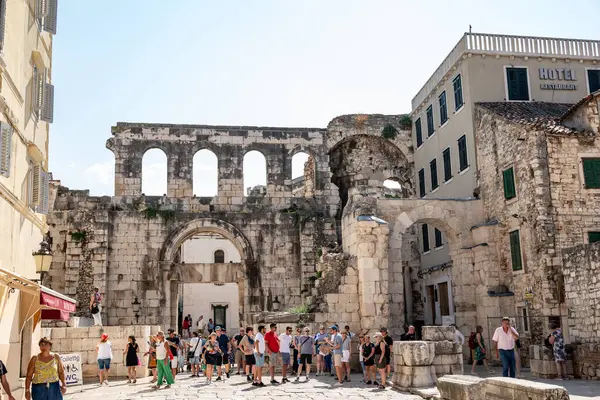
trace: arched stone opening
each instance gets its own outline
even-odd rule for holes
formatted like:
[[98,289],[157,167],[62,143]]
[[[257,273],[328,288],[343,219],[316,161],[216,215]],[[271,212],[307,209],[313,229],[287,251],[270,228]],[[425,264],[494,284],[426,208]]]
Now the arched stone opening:
[[[166,241],[161,251],[162,274],[165,285],[164,291],[168,315],[163,317],[163,323],[173,327],[180,326],[180,316],[183,310],[183,285],[192,283],[199,284],[211,284],[219,286],[237,285],[237,299],[232,299],[237,308],[237,315],[233,320],[240,324],[245,324],[244,314],[250,309],[248,288],[260,286],[260,282],[254,282],[260,280],[250,242],[240,230],[226,221],[208,218],[202,218],[187,223],[176,229]],[[180,248],[188,240],[202,234],[214,234],[222,237],[230,241],[239,253],[241,261],[215,264],[215,262],[186,264],[180,257]],[[196,320],[198,316],[193,316]]]

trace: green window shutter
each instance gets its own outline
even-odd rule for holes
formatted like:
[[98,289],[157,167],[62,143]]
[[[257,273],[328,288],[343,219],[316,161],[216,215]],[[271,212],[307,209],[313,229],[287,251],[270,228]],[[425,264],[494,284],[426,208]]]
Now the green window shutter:
[[520,235],[518,230],[514,231],[509,233],[510,240],[510,246],[512,263],[512,267],[513,271],[518,271],[523,269],[522,264],[520,244]]
[[430,163],[431,186],[431,189],[434,190],[439,186],[438,182],[437,171],[437,159],[433,159]]
[[421,146],[423,143],[422,133],[421,118],[418,118],[415,122],[416,139],[417,143],[417,147]]
[[435,228],[434,234],[435,232],[435,247],[438,248],[443,246],[442,234],[441,231],[436,228]]
[[595,189],[600,188],[600,158],[582,158],[584,176],[585,188],[590,189]]
[[422,228],[423,250],[423,252],[426,252],[430,250],[429,237],[428,229],[428,225],[423,223]]
[[435,131],[434,122],[433,111],[432,106],[429,106],[426,111],[427,121],[428,137],[433,135]]
[[600,90],[600,70],[591,70],[591,69],[586,72],[588,72],[589,92],[592,93],[598,90]]
[[514,169],[511,167],[503,172],[504,194],[506,200],[516,197],[516,192],[514,176]]
[[600,231],[596,231],[598,232],[588,232],[588,241],[590,244],[593,243],[600,242]]
[[420,197],[424,197],[426,193],[425,184],[425,173],[424,169],[420,169],[418,174],[419,176],[419,185]]
[[444,180],[445,182],[449,181],[452,177],[451,164],[450,152],[450,148],[447,148],[443,153],[444,173]]
[[527,68],[506,68],[507,80],[508,96],[508,100],[515,100],[528,101],[529,99],[527,72]]
[[454,96],[455,104],[455,110],[458,110],[463,104],[462,88],[461,75],[458,75],[453,81]]

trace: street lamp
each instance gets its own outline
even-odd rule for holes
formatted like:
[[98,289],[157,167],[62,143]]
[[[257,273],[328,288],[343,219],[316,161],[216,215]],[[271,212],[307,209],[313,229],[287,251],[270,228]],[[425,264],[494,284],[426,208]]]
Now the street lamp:
[[39,281],[41,286],[45,274],[48,272],[52,261],[53,255],[50,244],[48,242],[48,236],[40,244],[40,248],[36,251],[31,253],[34,258],[36,266],[36,273],[40,274],[40,278]]
[[275,312],[279,311],[280,307],[280,303],[278,299],[277,294],[272,302],[272,308]]

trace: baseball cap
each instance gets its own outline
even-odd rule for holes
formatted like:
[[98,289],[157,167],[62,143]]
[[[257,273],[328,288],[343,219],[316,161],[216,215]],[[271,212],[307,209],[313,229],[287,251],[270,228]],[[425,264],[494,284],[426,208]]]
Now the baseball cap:
[[332,329],[337,331],[338,329],[339,328],[335,325],[333,325],[328,328],[331,329]]
[[109,335],[105,333],[101,335],[101,340],[107,340],[109,337]]
[[219,326],[218,325],[215,329],[215,331],[218,331],[225,330],[223,329]]

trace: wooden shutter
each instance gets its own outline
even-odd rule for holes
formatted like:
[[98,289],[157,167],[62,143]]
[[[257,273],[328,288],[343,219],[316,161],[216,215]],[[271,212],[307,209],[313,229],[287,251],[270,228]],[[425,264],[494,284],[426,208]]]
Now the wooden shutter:
[[425,184],[425,173],[424,169],[420,169],[422,170],[419,170],[419,183],[420,197],[424,197],[426,193]]
[[36,7],[35,12],[36,18],[41,18],[45,17],[48,13],[48,5],[47,0],[36,0]]
[[423,224],[422,227],[422,233],[423,247],[423,251],[426,252],[430,250],[429,237],[428,230],[428,226],[427,224]]
[[593,243],[600,242],[600,232],[588,232],[588,243]]
[[527,75],[527,68],[507,68],[507,83],[509,100],[529,100],[528,84]]
[[44,214],[48,214],[49,200],[49,182],[50,174],[40,169],[40,199],[38,208],[37,212]]
[[56,34],[57,30],[57,0],[47,0],[47,14],[44,19],[44,28],[43,26],[44,31],[48,32],[52,34]]
[[54,93],[54,86],[51,84],[43,82],[44,90],[42,91],[43,99],[41,109],[41,114],[40,119],[49,123],[53,123],[53,115]]
[[466,137],[463,135],[462,137],[458,139],[459,162],[459,170],[462,171],[468,167],[468,161],[466,143]]
[[40,204],[40,192],[41,184],[40,180],[41,176],[41,168],[39,164],[33,164],[30,171],[31,183],[30,207],[36,209]]
[[0,0],[0,50],[4,50],[5,38],[6,17],[7,5],[7,0]]
[[446,182],[448,181],[452,178],[451,165],[450,148],[447,148],[443,153],[444,173],[444,179]]
[[528,84],[527,75],[527,69],[523,68],[519,68],[518,70],[517,68],[517,74],[518,94],[519,98],[516,100],[529,100]]
[[438,284],[438,296],[440,308],[440,312],[441,316],[446,316],[450,315],[449,306],[449,301],[448,284],[447,282],[443,282]]
[[462,88],[461,75],[458,75],[453,81],[454,96],[455,104],[455,110],[458,110],[463,104]]
[[592,93],[598,90],[600,90],[600,70],[588,70],[588,72],[589,92]]
[[419,118],[415,121],[416,139],[417,143],[417,147],[421,146],[423,144],[422,133],[421,118]]
[[438,186],[437,167],[437,159],[433,159],[430,163],[431,184],[431,186],[432,190],[436,189],[439,185]]
[[517,271],[522,269],[522,264],[520,244],[520,235],[518,230],[510,232],[510,246],[512,263],[512,267],[513,271]]
[[443,246],[442,234],[440,230],[436,228],[435,228],[434,232],[435,236],[435,247],[438,248]]
[[1,122],[0,125],[0,175],[6,177],[10,177],[10,172],[12,149],[12,138],[13,130],[11,125],[5,122]]
[[505,199],[511,199],[516,197],[516,191],[514,177],[514,171],[512,167],[503,172],[503,176],[504,190]]
[[36,66],[34,66],[34,73],[33,77],[34,83],[33,106],[33,111],[36,116],[39,116],[42,108],[44,92],[44,73],[41,73],[39,68]]
[[585,188],[592,189],[600,188],[600,158],[585,158],[582,160],[583,166]]
[[518,87],[516,73],[515,69],[511,68],[507,68],[507,82],[508,96],[508,100],[515,100],[517,97],[518,91]]

